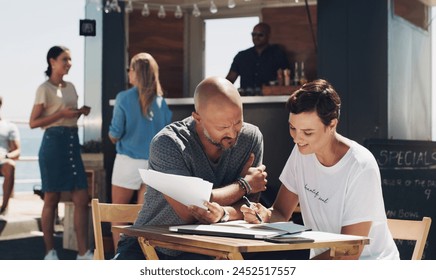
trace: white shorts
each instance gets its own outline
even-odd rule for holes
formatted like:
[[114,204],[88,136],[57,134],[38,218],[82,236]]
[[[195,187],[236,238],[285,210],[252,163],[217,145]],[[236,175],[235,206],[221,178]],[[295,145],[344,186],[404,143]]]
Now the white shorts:
[[133,190],[139,190],[142,183],[143,183],[139,173],[138,169],[148,169],[148,160],[140,159],[134,159],[126,155],[120,154],[116,154],[113,168],[112,177],[112,185],[118,186]]

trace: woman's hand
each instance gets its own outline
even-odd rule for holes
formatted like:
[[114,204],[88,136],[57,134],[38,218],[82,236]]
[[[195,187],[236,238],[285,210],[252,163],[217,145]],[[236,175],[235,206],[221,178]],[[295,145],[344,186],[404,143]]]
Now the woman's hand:
[[271,214],[271,211],[259,203],[252,203],[250,208],[249,206],[243,205],[241,206],[240,210],[242,213],[246,222],[254,224],[258,224],[261,223],[258,218],[257,219],[256,213],[260,216],[263,222],[269,222]]
[[80,117],[81,112],[77,109],[73,109],[69,107],[68,107],[61,109],[59,112],[63,118],[76,118]]
[[89,106],[83,105],[85,106],[83,106],[79,109],[80,113],[86,116],[90,113],[91,109]]

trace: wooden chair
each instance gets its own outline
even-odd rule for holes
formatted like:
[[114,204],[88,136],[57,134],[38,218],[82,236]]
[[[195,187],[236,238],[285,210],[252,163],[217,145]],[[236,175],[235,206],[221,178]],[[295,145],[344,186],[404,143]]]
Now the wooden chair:
[[422,221],[410,220],[388,219],[388,226],[394,239],[405,240],[409,240],[416,241],[414,249],[411,260],[421,260],[424,250],[430,227],[431,223],[431,217],[423,217]]
[[99,260],[105,260],[104,251],[103,238],[102,227],[101,222],[124,222],[133,223],[137,217],[142,205],[138,204],[120,204],[104,203],[100,203],[98,199],[94,198],[91,203],[92,209],[92,215],[94,235],[95,242],[94,259]]

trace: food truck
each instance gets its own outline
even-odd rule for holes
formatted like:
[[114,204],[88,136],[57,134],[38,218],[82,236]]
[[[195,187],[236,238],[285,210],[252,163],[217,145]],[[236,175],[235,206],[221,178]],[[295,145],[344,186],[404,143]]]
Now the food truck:
[[[143,51],[151,53],[159,63],[161,80],[167,101],[173,112],[173,120],[179,120],[190,115],[193,110],[193,94],[195,87],[205,76],[205,45],[206,21],[213,19],[255,17],[271,26],[272,32],[270,42],[282,46],[286,53],[292,82],[297,74],[301,76],[302,64],[306,80],[324,78],[332,83],[341,96],[343,105],[338,128],[339,132],[362,144],[369,139],[389,139],[427,141],[434,138],[432,110],[431,9],[435,2],[427,0],[313,0],[242,0],[238,1],[218,0],[209,1],[189,0],[181,1],[165,0],[143,1],[122,1],[89,1],[86,8],[87,19],[95,21],[96,35],[86,37],[85,88],[85,103],[93,107],[98,114],[91,115],[85,123],[84,139],[101,141],[106,181],[105,188],[110,189],[110,176],[115,155],[115,151],[107,136],[116,94],[128,87],[126,69],[133,54]],[[293,147],[293,143],[288,130],[288,115],[284,106],[289,95],[301,85],[301,80],[286,85],[274,80],[254,94],[243,94],[244,120],[258,126],[264,135],[265,151],[264,162],[268,171],[268,192],[262,195],[262,203],[272,204],[280,184],[278,177]],[[429,183],[424,193],[429,194],[434,185]],[[231,61],[229,61],[223,75],[228,71]],[[390,213],[401,213],[392,208]],[[232,44],[233,40],[227,40],[225,44]],[[434,215],[416,211],[423,215]]]

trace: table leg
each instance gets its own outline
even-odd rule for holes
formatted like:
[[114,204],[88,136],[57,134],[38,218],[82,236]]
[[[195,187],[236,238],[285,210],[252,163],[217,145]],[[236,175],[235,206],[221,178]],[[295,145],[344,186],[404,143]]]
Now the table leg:
[[138,241],[143,252],[147,260],[159,260],[159,258],[153,246],[149,244],[149,242],[143,237],[138,237]]
[[356,255],[360,252],[361,246],[359,245],[351,245],[353,246],[335,247],[331,248],[330,251],[330,256],[334,259],[339,258],[345,256],[351,256]]
[[229,253],[228,255],[228,259],[231,260],[244,260],[244,259],[241,253]]

